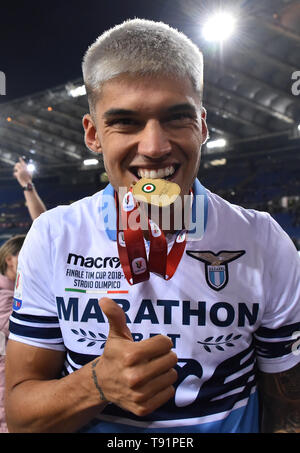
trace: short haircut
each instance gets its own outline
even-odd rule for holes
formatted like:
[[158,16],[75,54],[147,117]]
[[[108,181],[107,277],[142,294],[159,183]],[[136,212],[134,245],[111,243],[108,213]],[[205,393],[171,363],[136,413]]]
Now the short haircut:
[[142,76],[156,76],[163,75],[181,78],[189,78],[196,92],[202,101],[203,77],[203,56],[197,46],[184,34],[164,23],[141,19],[133,19],[124,22],[108,30],[98,37],[94,43],[89,47],[84,56],[82,65],[83,77],[87,93],[91,114],[95,113],[94,109],[101,92],[103,83],[122,74],[134,74]]
[[26,235],[21,234],[12,237],[5,242],[0,248],[0,274],[5,275],[7,269],[7,265],[6,260],[9,256],[16,256],[20,251],[26,236]]

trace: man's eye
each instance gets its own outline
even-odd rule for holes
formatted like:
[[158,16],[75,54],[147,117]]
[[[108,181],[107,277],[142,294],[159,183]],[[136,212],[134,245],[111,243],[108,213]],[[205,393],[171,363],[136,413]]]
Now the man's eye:
[[118,118],[110,120],[107,122],[109,126],[115,126],[113,125],[120,126],[132,126],[136,124],[136,122],[134,119],[130,118]]

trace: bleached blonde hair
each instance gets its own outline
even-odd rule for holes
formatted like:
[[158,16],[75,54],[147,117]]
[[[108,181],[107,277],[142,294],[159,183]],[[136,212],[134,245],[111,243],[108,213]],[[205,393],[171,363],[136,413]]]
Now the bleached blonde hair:
[[122,74],[135,74],[141,76],[154,76],[165,75],[184,79],[189,78],[197,94],[202,100],[203,78],[203,56],[197,46],[184,34],[164,23],[141,19],[133,19],[124,22],[108,30],[98,37],[85,53],[82,64],[83,77],[87,93],[91,113],[93,113],[95,105],[100,95],[103,83]]

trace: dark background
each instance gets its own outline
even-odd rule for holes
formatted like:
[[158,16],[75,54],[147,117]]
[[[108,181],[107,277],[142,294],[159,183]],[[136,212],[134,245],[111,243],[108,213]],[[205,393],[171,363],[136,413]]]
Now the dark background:
[[0,70],[6,74],[6,97],[0,97],[0,102],[7,102],[13,99],[51,88],[81,76],[81,63],[82,57],[88,46],[105,30],[127,19],[137,17],[168,21],[180,25],[184,25],[182,8],[176,0],[103,0],[63,1],[59,0],[43,1],[28,0],[30,1],[11,1],[1,2],[0,11]]

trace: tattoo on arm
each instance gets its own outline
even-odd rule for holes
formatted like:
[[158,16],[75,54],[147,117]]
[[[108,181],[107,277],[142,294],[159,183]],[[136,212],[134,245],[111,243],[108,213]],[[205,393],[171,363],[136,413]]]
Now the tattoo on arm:
[[273,432],[300,433],[300,363],[291,369],[280,373],[273,374],[261,373],[259,383],[259,387],[261,391],[263,406],[263,411],[262,430],[265,432]]
[[97,376],[95,369],[100,359],[96,359],[98,360],[93,361],[91,365],[92,365],[92,377],[95,385],[100,395],[100,397],[103,401],[107,402],[108,401],[105,396],[99,384]]

